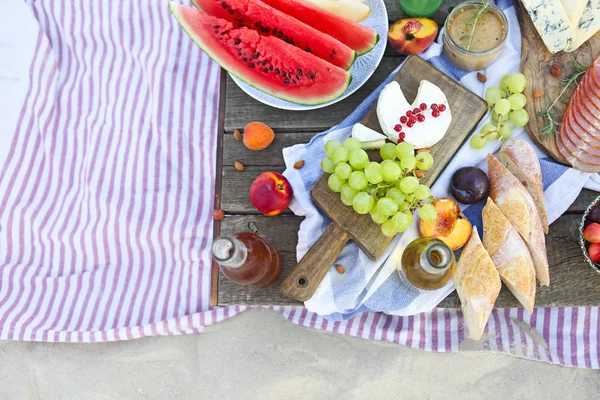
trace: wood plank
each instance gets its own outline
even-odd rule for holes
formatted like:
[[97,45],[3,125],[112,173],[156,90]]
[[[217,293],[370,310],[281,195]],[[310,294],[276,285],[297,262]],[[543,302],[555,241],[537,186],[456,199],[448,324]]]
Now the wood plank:
[[[550,263],[551,287],[538,288],[536,299],[536,307],[573,306],[584,306],[597,305],[600,298],[600,275],[585,262],[577,242],[580,214],[571,214],[562,217],[550,227],[550,232],[547,238],[548,257]],[[263,237],[281,251],[283,262],[283,272],[277,283],[267,288],[256,289],[239,286],[219,276],[219,305],[296,305],[300,303],[280,295],[278,288],[279,284],[295,264],[295,253],[297,242],[297,233],[302,217],[284,215],[275,217],[253,216],[228,216],[222,222],[222,233],[227,234],[250,230],[248,224],[254,223]],[[519,303],[504,286],[496,303],[497,308],[512,307],[519,307]],[[439,307],[454,308],[461,307],[455,291],[441,303]]]

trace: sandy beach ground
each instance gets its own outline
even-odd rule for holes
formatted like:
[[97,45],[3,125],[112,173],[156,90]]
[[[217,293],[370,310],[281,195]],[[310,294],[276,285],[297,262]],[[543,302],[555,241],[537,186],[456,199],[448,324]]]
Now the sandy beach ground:
[[133,341],[101,344],[52,344],[0,341],[0,399],[162,399],[472,399],[597,399],[600,395],[600,371],[562,367],[488,352],[470,352],[455,354],[429,353],[384,342],[375,342],[304,328],[285,321],[280,314],[266,310],[251,310],[207,329],[201,334],[173,337],[146,338]]

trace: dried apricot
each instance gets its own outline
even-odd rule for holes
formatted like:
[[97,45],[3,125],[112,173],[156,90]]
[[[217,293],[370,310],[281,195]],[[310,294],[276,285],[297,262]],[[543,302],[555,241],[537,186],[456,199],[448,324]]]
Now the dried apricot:
[[270,127],[263,123],[254,121],[247,124],[244,129],[243,142],[246,147],[252,150],[260,150],[264,149],[270,145],[273,142],[275,133],[273,131]]

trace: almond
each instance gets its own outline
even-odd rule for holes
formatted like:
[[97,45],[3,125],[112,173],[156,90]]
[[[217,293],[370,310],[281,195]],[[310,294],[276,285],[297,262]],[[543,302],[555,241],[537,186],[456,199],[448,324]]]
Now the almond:
[[534,98],[538,98],[543,96],[545,92],[541,89],[537,89],[532,93],[532,97]]
[[485,83],[487,80],[486,76],[484,75],[480,72],[477,73],[477,78],[480,82]]
[[235,129],[233,134],[235,139],[238,141],[242,140],[242,137],[240,131],[237,129]]
[[235,161],[234,164],[236,170],[239,171],[244,171],[245,169],[244,165],[240,162],[239,161]]
[[214,220],[219,221],[223,219],[224,217],[224,211],[219,209],[215,209],[213,213],[213,216]]
[[336,264],[335,266],[335,270],[336,269],[338,273],[343,274],[345,273],[345,270],[343,266],[339,264]]
[[422,170],[418,170],[418,168],[415,172],[415,176],[420,179],[421,178],[423,178],[425,176],[426,172]]
[[296,169],[299,169],[303,167],[305,163],[305,161],[304,160],[300,160],[295,163],[294,163],[293,167]]
[[421,148],[416,151],[417,155],[419,153],[431,153],[431,149],[429,148]]

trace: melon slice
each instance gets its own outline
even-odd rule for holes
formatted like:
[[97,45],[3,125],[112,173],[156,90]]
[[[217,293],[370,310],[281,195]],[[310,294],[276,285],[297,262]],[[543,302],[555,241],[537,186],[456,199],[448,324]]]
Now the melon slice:
[[263,0],[264,2],[277,9],[337,39],[356,51],[358,55],[365,54],[374,48],[379,39],[379,35],[374,31],[348,19],[327,11],[307,2],[300,0]]
[[349,19],[355,22],[360,22],[367,18],[371,11],[370,7],[359,1],[353,0],[303,0],[320,8]]
[[273,36],[315,55],[320,58],[346,70],[350,68],[356,57],[356,52],[338,40],[258,0],[192,0],[195,6],[207,14],[227,20],[238,28],[245,27],[255,30],[264,36]]
[[195,43],[216,62],[232,74],[256,88],[274,96],[293,102],[303,104],[320,104],[336,99],[344,93],[351,80],[350,73],[300,49],[271,36],[262,36],[255,31],[245,28],[235,28],[233,24],[223,19],[207,15],[193,8],[170,2],[171,11],[182,27]]

